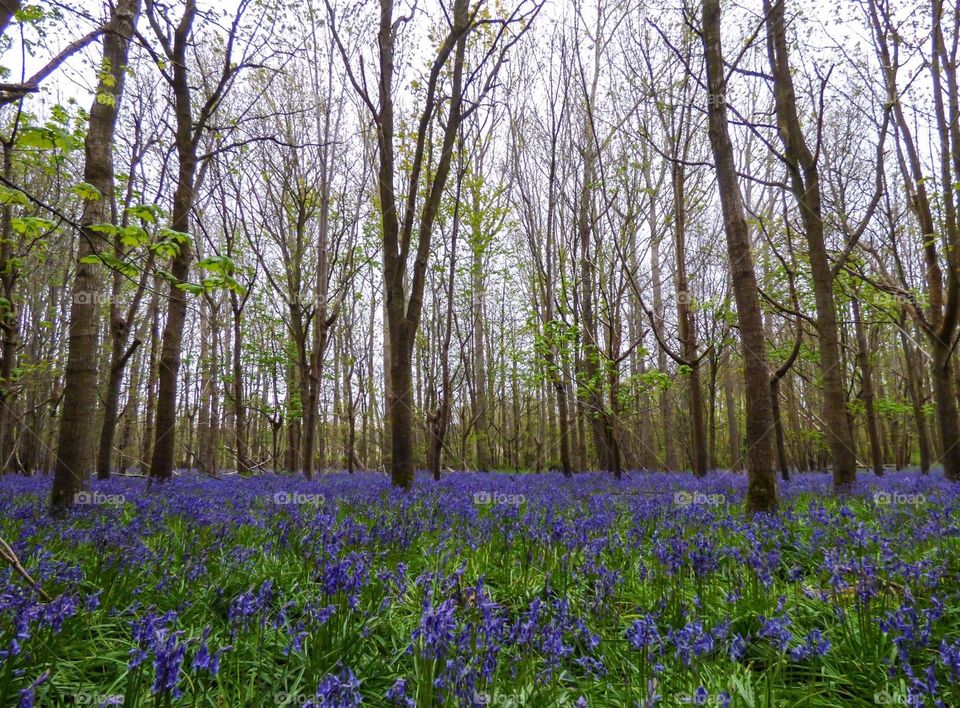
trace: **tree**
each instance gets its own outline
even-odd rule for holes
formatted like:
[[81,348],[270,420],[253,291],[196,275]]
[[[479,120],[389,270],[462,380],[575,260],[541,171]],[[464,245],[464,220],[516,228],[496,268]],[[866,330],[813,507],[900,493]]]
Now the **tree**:
[[[150,476],[162,480],[172,478],[176,446],[177,400],[183,333],[187,310],[187,292],[183,286],[187,283],[192,257],[190,238],[191,218],[197,191],[198,150],[212,118],[241,71],[250,65],[248,55],[238,61],[233,52],[244,14],[252,0],[241,0],[227,33],[220,74],[194,117],[194,88],[191,84],[188,50],[193,40],[194,23],[198,13],[196,0],[186,0],[180,19],[174,23],[166,7],[147,0],[146,13],[163,56],[150,50],[173,95],[175,146],[178,164],[171,223],[171,235],[176,243],[176,254],[172,260],[167,299],[167,313],[160,350],[155,433],[150,464]],[[247,39],[247,51],[255,40],[251,37]]]
[[769,373],[763,324],[749,236],[728,127],[725,70],[721,41],[719,0],[704,0],[702,6],[702,35],[706,61],[708,126],[722,209],[730,274],[736,302],[744,370],[744,387],[746,395],[746,466],[748,478],[746,505],[749,512],[773,512],[778,506],[773,454],[773,420],[769,387]]
[[[936,0],[930,3],[930,55],[922,64],[929,74],[933,96],[931,152],[935,154],[936,164],[933,176],[926,173],[923,157],[924,149],[915,136],[907,115],[907,101],[898,85],[898,72],[905,60],[901,56],[901,47],[906,43],[899,28],[895,26],[887,3],[868,0],[865,10],[883,72],[887,100],[891,106],[898,149],[898,165],[907,192],[910,210],[916,219],[922,248],[927,307],[918,303],[901,276],[900,288],[889,282],[889,286],[904,297],[907,308],[925,335],[931,349],[930,367],[941,446],[941,460],[946,478],[960,481],[960,417],[952,372],[953,351],[960,315],[960,223],[957,185],[960,181],[960,92],[955,55],[960,26],[954,19],[949,43],[944,36],[945,3]],[[940,202],[942,214],[935,214],[928,185],[936,179],[945,197]]]
[[[440,201],[450,170],[456,136],[464,119],[482,105],[483,98],[491,91],[510,48],[518,41],[542,6],[542,2],[522,3],[505,19],[487,19],[480,17],[481,4],[471,7],[469,0],[454,0],[448,27],[432,61],[416,125],[405,198],[398,198],[396,179],[398,138],[395,125],[394,64],[398,34],[413,16],[394,19],[393,0],[381,0],[377,44],[379,54],[377,100],[369,94],[363,76],[358,80],[336,26],[333,8],[327,4],[332,30],[354,88],[366,104],[376,127],[378,152],[378,194],[381,217],[383,267],[387,336],[385,370],[389,372],[387,411],[391,443],[391,479],[396,486],[411,487],[414,479],[412,354],[422,312],[424,288],[432,235]],[[491,43],[479,66],[465,70],[466,43],[470,34],[487,25],[496,27]],[[444,104],[447,104],[436,162],[429,141]],[[481,87],[469,107],[464,104],[465,93],[476,84]],[[448,102],[440,91],[445,71],[449,72]],[[412,270],[407,267],[412,245],[416,252]]]
[[834,289],[834,271],[830,263],[826,247],[819,170],[817,155],[807,144],[799,117],[797,99],[790,67],[786,35],[785,0],[764,0],[768,54],[773,81],[775,103],[780,137],[784,150],[782,158],[787,168],[790,185],[798,205],[806,237],[817,312],[816,325],[823,389],[822,403],[824,430],[830,447],[833,464],[834,487],[839,490],[848,487],[855,481],[856,461],[850,420],[847,414]]
[[73,505],[75,495],[82,490],[93,469],[96,436],[95,419],[90,413],[96,408],[97,383],[98,335],[102,270],[97,264],[96,244],[100,236],[95,227],[110,222],[114,187],[113,151],[114,133],[122,98],[130,41],[139,11],[139,0],[118,0],[103,39],[103,58],[96,95],[91,109],[85,144],[84,182],[80,188],[84,203],[76,273],[72,293],[67,362],[64,377],[64,397],[56,455],[51,503],[54,511]]

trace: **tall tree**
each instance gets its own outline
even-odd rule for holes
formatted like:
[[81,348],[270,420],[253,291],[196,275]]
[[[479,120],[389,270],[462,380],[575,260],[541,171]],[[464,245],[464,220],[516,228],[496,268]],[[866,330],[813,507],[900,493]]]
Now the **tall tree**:
[[194,24],[198,13],[196,0],[186,0],[180,19],[175,22],[169,15],[169,8],[152,0],[146,0],[146,14],[163,56],[155,55],[155,59],[173,95],[174,119],[174,142],[178,165],[171,224],[176,253],[171,263],[166,316],[159,359],[155,430],[150,467],[150,477],[161,480],[172,478],[176,448],[177,400],[183,333],[187,310],[187,292],[182,286],[187,282],[193,255],[190,238],[192,212],[196,199],[199,147],[211,121],[237,76],[247,65],[246,57],[238,62],[234,54],[242,17],[252,0],[241,0],[227,32],[220,73],[198,112],[194,116],[194,95],[188,51],[193,42]]
[[[379,55],[377,95],[374,99],[352,69],[343,41],[337,32],[333,9],[328,3],[332,29],[352,83],[369,110],[376,127],[379,162],[377,179],[381,227],[387,337],[385,367],[389,377],[387,407],[389,428],[391,477],[394,484],[406,488],[414,483],[413,440],[413,349],[423,307],[425,280],[433,231],[442,195],[450,171],[456,137],[464,119],[482,105],[483,98],[494,88],[496,77],[510,49],[522,35],[543,4],[522,2],[507,19],[480,18],[481,3],[471,6],[470,0],[454,0],[448,26],[432,61],[417,118],[405,197],[397,198],[397,142],[394,89],[396,44],[400,30],[412,17],[395,18],[393,0],[381,0],[377,40]],[[490,49],[483,56],[482,65],[465,74],[467,36],[483,25],[497,26]],[[433,147],[428,145],[445,103],[446,107],[435,165]],[[464,95],[476,83],[480,88],[465,107]],[[449,72],[449,86],[441,90],[445,72]],[[415,255],[412,270],[407,264],[413,246]],[[483,63],[490,66],[485,75],[482,71]]]
[[748,230],[729,131],[726,98],[726,75],[721,41],[720,0],[702,0],[702,34],[706,61],[708,130],[713,153],[727,245],[728,265],[736,302],[744,370],[747,451],[745,456],[748,479],[746,505],[749,512],[771,512],[777,509],[778,504],[774,463],[774,428],[769,386],[769,372],[762,316]]
[[766,21],[768,57],[773,78],[773,88],[780,139],[783,145],[783,161],[787,168],[791,189],[798,205],[806,236],[817,315],[815,320],[821,373],[823,381],[822,411],[825,435],[831,451],[834,487],[839,490],[850,486],[856,479],[856,459],[850,419],[847,412],[836,305],[834,295],[834,272],[827,251],[817,153],[808,146],[798,112],[798,104],[791,71],[786,33],[785,0],[763,0]]
[[56,511],[70,506],[89,478],[95,464],[96,438],[95,417],[90,413],[97,408],[97,374],[102,268],[97,263],[96,245],[100,236],[95,227],[112,221],[114,187],[113,142],[122,97],[130,44],[139,11],[139,0],[118,0],[103,38],[103,56],[97,90],[90,112],[85,144],[84,182],[81,194],[84,202],[70,315],[67,364],[64,375],[64,396],[56,455],[51,504]]

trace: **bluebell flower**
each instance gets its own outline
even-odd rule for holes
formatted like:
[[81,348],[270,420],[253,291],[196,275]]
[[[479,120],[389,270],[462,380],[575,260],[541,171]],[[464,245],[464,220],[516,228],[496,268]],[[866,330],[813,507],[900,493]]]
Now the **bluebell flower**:
[[736,661],[742,658],[746,650],[746,643],[744,638],[739,634],[734,634],[730,642],[728,652],[731,658]]
[[345,667],[339,674],[328,674],[320,681],[316,693],[316,700],[305,703],[303,708],[353,708],[360,705],[362,700],[359,690],[360,682],[353,673],[351,669]]
[[387,692],[384,699],[391,705],[400,706],[404,706],[411,708],[415,705],[415,701],[407,695],[407,681],[400,677]]
[[658,630],[656,621],[653,615],[649,614],[639,619],[635,620],[627,631],[627,638],[634,649],[647,649],[657,647],[661,644],[661,638]]
[[758,638],[766,639],[781,652],[785,651],[793,635],[789,629],[790,621],[787,616],[767,618],[760,616],[761,627],[757,634]]

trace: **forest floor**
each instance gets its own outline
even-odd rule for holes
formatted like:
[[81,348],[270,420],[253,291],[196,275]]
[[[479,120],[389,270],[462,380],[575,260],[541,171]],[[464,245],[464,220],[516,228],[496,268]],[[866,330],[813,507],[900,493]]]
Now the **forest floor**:
[[438,483],[422,476],[411,494],[392,490],[383,474],[331,474],[313,480],[277,475],[216,480],[187,474],[150,490],[143,479],[121,478],[100,483],[63,519],[47,516],[50,478],[9,476],[0,479],[0,532],[50,601],[8,567],[0,568],[0,705],[238,706],[467,705],[589,706],[678,705],[785,706],[960,705],[960,488],[933,474],[862,475],[852,495],[840,502],[831,496],[828,475],[803,474],[781,485],[782,509],[779,517],[743,517],[744,476],[716,471],[701,481],[684,474],[635,474],[620,483],[605,475],[450,474]]

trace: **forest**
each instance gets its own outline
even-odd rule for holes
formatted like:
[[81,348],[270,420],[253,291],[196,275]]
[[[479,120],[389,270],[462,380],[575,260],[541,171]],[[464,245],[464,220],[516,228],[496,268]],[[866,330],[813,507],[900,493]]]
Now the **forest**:
[[960,704],[960,306],[960,4],[934,0],[667,0],[0,0],[0,706],[359,706],[839,706]]

